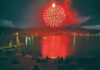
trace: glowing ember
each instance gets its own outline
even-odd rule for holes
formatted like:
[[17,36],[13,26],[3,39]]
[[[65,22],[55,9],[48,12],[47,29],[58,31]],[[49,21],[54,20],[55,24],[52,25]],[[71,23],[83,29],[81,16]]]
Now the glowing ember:
[[63,8],[63,7],[60,6],[55,4],[54,2],[52,5],[47,7],[47,8],[44,9],[43,15],[43,19],[46,25],[50,27],[59,27],[64,23],[65,17],[65,12]]
[[53,2],[52,7],[55,8],[55,3],[54,4]]

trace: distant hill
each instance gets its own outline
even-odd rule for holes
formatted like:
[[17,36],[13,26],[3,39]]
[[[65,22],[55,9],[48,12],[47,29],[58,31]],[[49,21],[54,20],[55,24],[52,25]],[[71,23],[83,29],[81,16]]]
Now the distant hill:
[[57,33],[62,32],[80,32],[87,33],[85,32],[94,33],[100,33],[100,30],[88,29],[84,29],[79,27],[75,28],[70,27],[56,28],[56,29],[45,27],[36,27],[25,29],[14,28],[4,27],[0,27],[0,33],[10,33],[17,32],[28,33],[37,34],[35,33],[39,34],[43,33],[41,34],[49,34],[53,32]]
[[10,33],[15,32],[19,32],[23,29],[16,28],[4,27],[0,27],[0,33],[4,32],[5,33]]
[[79,27],[75,28],[70,27],[56,28],[56,29],[44,27],[34,27],[36,28],[32,28],[24,29],[23,32],[28,33],[38,33],[39,34],[44,33],[57,32],[81,32],[79,33],[83,32],[81,33],[88,33],[86,32],[91,33],[99,33],[100,31],[100,30],[88,29],[84,29]]

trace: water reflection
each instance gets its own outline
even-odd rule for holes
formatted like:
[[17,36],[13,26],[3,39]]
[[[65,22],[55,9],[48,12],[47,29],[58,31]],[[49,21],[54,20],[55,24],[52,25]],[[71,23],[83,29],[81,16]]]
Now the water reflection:
[[28,44],[28,37],[26,35],[25,43],[27,47]]
[[42,38],[42,43],[41,47],[42,45],[41,51],[42,49],[42,55],[45,59],[47,55],[49,58],[54,58],[55,59],[59,57],[61,58],[61,57],[65,58],[70,55],[72,54],[73,50],[71,49],[75,48],[70,45],[70,41],[71,41],[69,36],[57,35],[49,35]]
[[76,33],[74,33],[73,36],[73,44],[75,48],[76,42]]

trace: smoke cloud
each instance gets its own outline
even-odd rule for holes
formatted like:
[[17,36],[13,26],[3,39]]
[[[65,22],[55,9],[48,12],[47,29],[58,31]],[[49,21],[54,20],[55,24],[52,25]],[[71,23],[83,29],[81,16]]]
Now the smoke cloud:
[[6,20],[4,20],[0,19],[0,27],[9,27],[14,28],[15,26],[12,21]]

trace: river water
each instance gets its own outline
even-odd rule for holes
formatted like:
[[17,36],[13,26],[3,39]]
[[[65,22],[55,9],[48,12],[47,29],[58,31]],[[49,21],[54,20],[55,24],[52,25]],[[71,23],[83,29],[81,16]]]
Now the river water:
[[11,40],[13,44],[17,44],[17,40],[19,40],[20,43],[24,43],[25,47],[24,45],[23,51],[27,53],[33,54],[34,53],[39,55],[45,58],[47,55],[50,58],[55,58],[53,59],[60,57],[67,58],[65,57],[71,56],[75,56],[79,57],[86,56],[94,56],[98,54],[99,54],[100,46],[100,38],[99,34],[98,36],[94,35],[96,36],[92,35],[84,35],[86,34],[82,35],[83,34],[79,35],[75,34],[71,35],[72,34],[66,35],[46,35],[42,36],[38,35],[40,36],[36,35],[29,35],[19,34],[18,39],[15,38],[17,38],[16,34],[12,34],[8,35],[0,35],[0,45],[1,47],[6,46],[8,46]]

